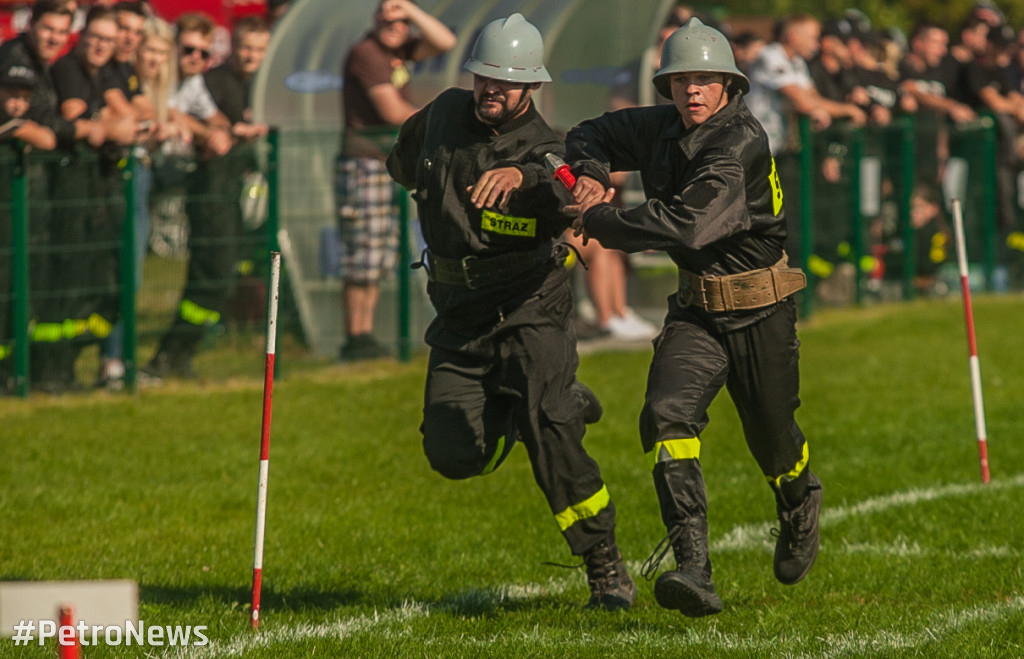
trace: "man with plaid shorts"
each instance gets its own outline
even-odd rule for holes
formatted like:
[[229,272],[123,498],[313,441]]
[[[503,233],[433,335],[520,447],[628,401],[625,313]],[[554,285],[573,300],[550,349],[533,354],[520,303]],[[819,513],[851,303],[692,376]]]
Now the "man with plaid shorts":
[[[335,188],[342,250],[343,304],[347,340],[340,353],[341,360],[350,361],[383,356],[384,350],[373,337],[374,319],[379,293],[379,281],[395,268],[397,257],[399,226],[392,200],[393,187],[384,162],[398,128],[417,109],[410,104],[407,85],[410,75],[403,62],[407,60],[417,61],[443,53],[455,46],[456,38],[449,29],[410,0],[383,0],[374,17],[374,28],[350,49],[344,65],[343,109],[345,122],[340,153],[337,160]],[[409,26],[417,28],[421,36],[412,37]]]

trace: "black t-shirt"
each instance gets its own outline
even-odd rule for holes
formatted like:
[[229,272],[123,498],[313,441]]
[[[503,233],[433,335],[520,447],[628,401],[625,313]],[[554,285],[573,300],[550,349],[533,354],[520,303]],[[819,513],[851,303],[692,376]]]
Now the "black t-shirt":
[[250,81],[241,77],[229,64],[225,63],[207,72],[204,76],[207,87],[219,110],[229,119],[232,124],[240,122],[251,122],[250,93]]
[[918,71],[904,60],[900,65],[899,70],[901,79],[914,81],[919,90],[936,96],[956,98],[955,94],[957,86],[958,71],[959,65],[953,58],[947,58],[936,67],[927,67],[922,71]]
[[829,71],[822,62],[819,55],[808,62],[808,69],[818,92],[824,98],[837,102],[847,102],[849,96],[856,84],[851,71],[841,66],[835,73]]
[[59,59],[53,65],[51,70],[58,99],[58,109],[66,100],[77,99],[86,102],[86,110],[77,118],[96,119],[100,110],[106,105],[104,94],[108,89],[116,88],[117,84],[108,68],[104,67],[95,72],[89,72],[73,52]]
[[892,111],[897,111],[900,92],[899,88],[900,80],[892,78],[880,69],[873,70],[859,67],[855,71],[857,84],[865,89],[870,99],[872,104],[880,106]]
[[981,90],[988,87],[992,88],[1001,95],[1007,95],[1012,89],[1009,76],[1006,70],[997,66],[986,66],[973,61],[963,66],[963,77],[965,92],[967,96],[966,102],[976,110],[983,110],[988,109],[980,96]]
[[111,80],[115,82],[118,88],[122,90],[126,99],[130,100],[135,96],[141,93],[141,85],[139,77],[134,66],[128,62],[119,62],[115,60],[111,60],[104,68],[109,69],[109,73]]

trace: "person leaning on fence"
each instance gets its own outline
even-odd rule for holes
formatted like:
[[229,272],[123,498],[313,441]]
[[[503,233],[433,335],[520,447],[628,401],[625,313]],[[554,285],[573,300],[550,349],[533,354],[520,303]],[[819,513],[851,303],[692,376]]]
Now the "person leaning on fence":
[[[60,334],[46,334],[57,327],[37,323],[33,335],[50,342],[49,350],[40,350],[33,367],[40,376],[38,386],[51,391],[80,388],[74,373],[76,359],[83,348],[108,337],[120,315],[120,241],[124,215],[123,170],[127,147],[138,135],[134,112],[117,87],[110,70],[118,28],[113,10],[96,6],[88,12],[80,40],[70,52],[56,61],[51,68],[59,111],[68,122],[83,119],[105,122],[108,127],[103,144],[95,145],[87,137],[64,149],[64,157],[52,166],[50,174],[54,202],[48,239],[54,315]],[[119,103],[111,103],[111,94],[118,95]]]
[[[793,416],[799,404],[795,294],[806,282],[803,272],[786,266],[786,213],[766,134],[743,102],[749,81],[737,68],[725,36],[694,18],[668,38],[654,82],[673,105],[622,110],[580,123],[566,136],[567,158],[578,178],[573,193],[579,215],[573,226],[585,236],[631,253],[652,248],[666,251],[679,267],[679,291],[668,298],[669,308],[662,332],[656,339],[640,421],[641,442],[652,464],[655,488],[668,535],[644,566],[644,575],[651,579],[670,548],[678,566],[657,578],[654,589],[659,605],[695,617],[718,613],[723,606],[713,584],[708,539],[708,506],[700,459],[701,435],[708,422],[707,409],[722,386],[726,386],[738,410],[747,444],[775,495],[780,530],[773,559],[776,579],[794,585],[808,573],[817,555],[822,485],[808,467],[808,445]],[[636,208],[622,209],[608,203],[615,191],[607,188],[609,171],[640,170],[648,200]]]
[[750,70],[750,91],[745,96],[749,110],[765,128],[783,186],[791,191],[788,210],[791,218],[787,250],[795,263],[807,268],[809,264],[797,263],[801,257],[799,187],[801,183],[799,126],[798,120],[805,117],[816,131],[829,128],[834,119],[846,118],[856,125],[863,125],[866,120],[865,112],[852,103],[835,101],[824,98],[814,84],[807,63],[818,50],[822,22],[812,15],[799,13],[788,16],[780,22],[776,41],[763,47]]
[[[455,36],[446,26],[409,0],[383,0],[375,14],[373,30],[348,50],[343,69],[344,83],[342,95],[344,118],[341,149],[337,159],[335,188],[341,244],[342,294],[346,340],[340,351],[341,360],[351,361],[383,356],[386,352],[373,335],[375,314],[379,296],[379,282],[392,271],[396,263],[400,229],[393,202],[393,187],[385,171],[384,161],[397,129],[417,109],[410,103],[407,85],[410,75],[403,62],[422,60],[448,51],[456,44]],[[409,29],[414,26],[420,32],[420,37],[413,37]]]
[[206,85],[219,110],[230,122],[230,129],[219,130],[230,138],[231,149],[221,154],[207,143],[196,170],[188,177],[186,210],[189,218],[189,259],[184,290],[171,326],[161,338],[157,352],[144,369],[145,376],[154,379],[166,377],[195,377],[192,360],[208,328],[219,323],[231,293],[240,257],[243,228],[240,200],[245,174],[257,167],[254,140],[267,135],[267,125],[252,122],[251,97],[251,82],[265,56],[270,37],[269,26],[260,16],[248,16],[239,20],[234,27],[232,41],[233,52],[227,61],[204,75]]
[[[35,388],[56,392],[75,386],[65,343],[74,339],[80,324],[67,317],[59,292],[63,290],[63,273],[57,272],[47,247],[53,234],[59,230],[52,213],[52,201],[65,193],[55,179],[59,165],[48,161],[35,160],[28,163],[30,222],[29,220],[31,327],[30,332],[31,378]],[[12,66],[24,66],[35,74],[32,102],[24,117],[52,131],[60,149],[74,149],[77,141],[86,139],[93,147],[102,144],[109,134],[116,132],[119,122],[102,116],[97,119],[85,116],[69,121],[60,111],[55,83],[50,64],[64,48],[68,41],[73,13],[66,2],[59,0],[37,0],[33,6],[28,29],[0,46],[0,71]]]
[[526,446],[535,477],[573,554],[583,556],[591,592],[590,607],[626,608],[635,601],[636,588],[626,571],[614,539],[615,509],[596,463],[582,447],[585,423],[598,421],[602,411],[597,396],[574,378],[578,362],[569,274],[563,266],[569,248],[555,242],[570,221],[560,210],[565,202],[543,165],[546,153],[563,154],[562,141],[537,112],[531,97],[543,82],[552,80],[543,63],[543,44],[540,32],[519,13],[485,25],[464,68],[474,74],[473,90],[448,89],[405,122],[387,161],[388,170],[400,185],[414,190],[427,247],[423,266],[429,275],[428,294],[438,314],[425,333],[430,352],[422,423],[423,447],[431,466],[446,478],[461,479],[492,473],[508,456],[517,440]]
[[30,106],[35,82],[35,73],[27,67],[17,63],[0,70],[0,184],[0,262],[5,263],[0,269],[0,394],[14,391],[13,353],[14,349],[13,304],[13,232],[12,181],[19,152],[28,148],[51,150],[56,147],[56,137],[50,129],[24,118]]

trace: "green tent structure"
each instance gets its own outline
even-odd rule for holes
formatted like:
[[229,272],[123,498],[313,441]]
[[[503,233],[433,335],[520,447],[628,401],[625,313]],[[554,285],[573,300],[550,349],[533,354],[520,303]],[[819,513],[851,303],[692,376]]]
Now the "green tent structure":
[[[254,119],[278,127],[279,234],[286,270],[307,341],[316,354],[333,355],[344,338],[340,291],[336,268],[336,227],[333,186],[334,168],[343,117],[340,99],[343,61],[350,46],[368,31],[378,0],[297,0],[275,28],[267,56],[253,86]],[[451,28],[459,40],[455,48],[442,56],[413,65],[410,91],[414,104],[423,105],[448,86],[470,87],[472,78],[462,67],[480,29],[490,21],[518,12],[538,27],[545,39],[545,62],[554,79],[535,96],[541,113],[556,130],[567,130],[578,122],[606,111],[612,91],[633,88],[642,100],[652,72],[642,55],[654,43],[663,18],[677,2],[670,0],[419,0],[418,4]],[[411,339],[417,343],[432,314],[423,293],[423,273],[407,273],[403,263],[399,276],[412,276]],[[398,284],[383,286],[377,322],[381,340],[397,342]],[[417,255],[420,248],[410,243],[410,254]],[[411,206],[411,221],[415,223],[415,206]],[[415,226],[409,240],[416,240]]]

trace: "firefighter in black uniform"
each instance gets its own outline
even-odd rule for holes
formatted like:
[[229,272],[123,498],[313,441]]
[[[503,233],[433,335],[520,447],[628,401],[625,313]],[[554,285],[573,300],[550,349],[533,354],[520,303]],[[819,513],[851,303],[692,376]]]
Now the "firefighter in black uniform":
[[564,154],[564,145],[535,109],[530,96],[542,83],[551,80],[543,63],[543,43],[538,30],[518,13],[486,25],[464,67],[474,74],[474,90],[448,89],[404,123],[386,166],[395,180],[415,193],[427,248],[423,264],[429,275],[428,294],[438,314],[425,334],[431,348],[421,429],[424,449],[431,466],[448,479],[462,479],[490,473],[503,462],[518,439],[526,446],[536,479],[572,552],[584,558],[591,595],[588,607],[626,608],[635,601],[636,586],[627,574],[614,538],[615,509],[597,465],[581,445],[586,422],[595,422],[601,413],[599,401],[575,377],[578,359],[572,313],[573,303],[564,261],[568,248],[554,241],[571,222],[542,160],[547,153]]
[[269,26],[261,17],[248,16],[239,20],[233,31],[233,52],[228,61],[204,74],[205,82],[218,108],[231,121],[231,148],[225,152],[212,151],[208,142],[206,151],[188,180],[186,212],[189,219],[189,259],[185,286],[174,321],[162,337],[156,354],[142,371],[151,381],[165,377],[196,377],[191,362],[208,328],[219,323],[234,286],[234,278],[243,249],[244,230],[240,200],[246,172],[257,169],[255,140],[267,134],[267,125],[253,123],[250,97],[252,80],[264,58],[270,37]]
[[[65,241],[61,236],[62,222],[54,210],[54,200],[67,197],[59,186],[60,161],[35,159],[27,163],[30,202],[29,235],[31,322],[31,378],[33,387],[52,392],[59,392],[76,387],[73,370],[73,349],[68,346],[80,335],[83,320],[69,317],[62,298],[66,280],[53,257],[54,245]],[[56,0],[37,0],[33,6],[28,30],[0,46],[0,68],[5,70],[12,66],[23,66],[33,72],[35,81],[27,118],[53,131],[59,149],[73,150],[77,141],[86,139],[92,146],[100,146],[108,136],[130,139],[129,131],[116,122],[98,121],[84,116],[70,121],[61,114],[51,63],[67,42],[74,14],[67,3]]]
[[[708,423],[707,407],[725,384],[739,412],[747,444],[775,494],[780,526],[773,571],[780,582],[793,585],[806,575],[817,554],[821,483],[808,469],[807,443],[793,416],[799,404],[795,294],[806,282],[802,272],[787,267],[783,247],[786,235],[782,195],[764,131],[742,100],[750,82],[737,68],[726,37],[694,18],[670,36],[664,47],[662,66],[652,80],[662,95],[673,99],[673,105],[627,109],[581,123],[567,135],[567,157],[579,179],[574,190],[577,230],[609,247],[634,252],[650,249],[665,250],[679,268],[679,291],[670,297],[664,328],[656,340],[640,422],[642,446],[651,459],[655,486],[668,536],[643,568],[649,579],[671,546],[678,568],[660,575],[654,587],[659,605],[696,617],[720,612],[722,605],[712,582],[708,547],[707,500],[699,457],[701,433]],[[609,171],[640,171],[647,202],[624,210],[610,204]]]

